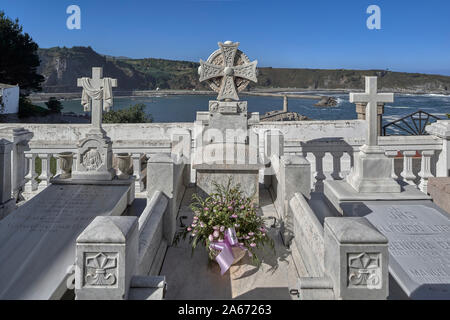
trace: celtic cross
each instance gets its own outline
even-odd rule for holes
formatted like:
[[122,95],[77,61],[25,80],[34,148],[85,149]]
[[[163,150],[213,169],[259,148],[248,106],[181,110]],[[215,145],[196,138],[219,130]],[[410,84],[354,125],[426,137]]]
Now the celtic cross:
[[198,71],[200,76],[200,82],[207,81],[213,89],[219,93],[217,99],[218,101],[227,100],[239,100],[238,91],[243,91],[250,81],[257,82],[257,71],[256,69],[257,61],[250,62],[247,56],[238,50],[239,42],[234,43],[229,40],[224,43],[217,43],[220,49],[216,51],[209,57],[207,61],[200,60],[200,66]]

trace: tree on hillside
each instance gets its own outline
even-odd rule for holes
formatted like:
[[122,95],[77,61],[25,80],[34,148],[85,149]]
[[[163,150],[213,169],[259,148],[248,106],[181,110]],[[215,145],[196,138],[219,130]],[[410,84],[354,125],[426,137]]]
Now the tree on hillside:
[[0,11],[0,83],[5,83],[14,85],[18,83],[23,92],[28,93],[34,91],[38,91],[42,90],[41,84],[44,80],[43,76],[37,74],[37,69],[40,64],[40,60],[37,52],[38,46],[27,33],[23,33],[23,28],[19,24],[18,19],[14,20],[7,17],[3,11]]

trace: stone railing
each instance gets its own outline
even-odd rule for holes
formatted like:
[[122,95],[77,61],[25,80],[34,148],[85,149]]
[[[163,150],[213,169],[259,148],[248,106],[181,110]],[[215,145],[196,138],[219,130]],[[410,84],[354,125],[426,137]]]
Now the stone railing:
[[[353,164],[353,155],[364,142],[366,123],[361,120],[350,120],[348,121],[322,121],[268,122],[251,125],[250,129],[255,131],[259,137],[259,148],[261,155],[267,151],[266,132],[278,130],[283,136],[282,154],[304,156],[311,163],[313,175],[311,181],[313,190],[322,191],[324,179],[344,179]],[[27,194],[33,195],[45,188],[50,178],[61,170],[50,160],[61,152],[76,152],[78,139],[89,131],[90,126],[85,124],[62,125],[58,124],[0,124],[0,132],[23,127],[31,133],[32,137],[27,147],[21,149],[24,155],[24,171],[17,165],[10,176],[14,177],[13,192],[22,189]],[[417,186],[423,191],[427,192],[427,182],[430,177],[447,177],[450,154],[448,131],[449,121],[444,120],[430,126],[430,136],[397,136],[379,137],[379,144],[385,149],[387,157],[391,157],[394,165],[392,175],[396,178]],[[184,155],[191,155],[196,151],[192,135],[194,123],[151,123],[149,124],[105,124],[104,129],[112,140],[114,153],[128,153],[132,155],[133,163],[133,173],[136,177],[136,192],[145,192],[146,166],[145,159],[149,159],[151,155],[160,153],[169,154],[175,152]],[[42,160],[42,170],[38,176],[36,170],[36,157]],[[190,143],[179,144],[179,138],[191,134]],[[190,182],[194,182],[195,176],[190,168]],[[12,138],[4,137],[9,141],[15,137],[11,134]]]
[[[442,152],[443,148],[443,139],[433,136],[391,136],[389,137],[379,137],[379,143],[385,150],[386,155],[392,159],[393,166],[392,177],[410,184],[415,185],[426,194],[427,190],[428,178],[444,174],[437,171],[437,163],[441,157],[448,156]],[[341,180],[350,172],[350,169],[353,165],[353,155],[365,141],[356,139],[327,138],[305,141],[284,141],[284,155],[302,155],[311,162],[313,171],[312,188],[316,191],[323,192],[323,183],[324,179]]]

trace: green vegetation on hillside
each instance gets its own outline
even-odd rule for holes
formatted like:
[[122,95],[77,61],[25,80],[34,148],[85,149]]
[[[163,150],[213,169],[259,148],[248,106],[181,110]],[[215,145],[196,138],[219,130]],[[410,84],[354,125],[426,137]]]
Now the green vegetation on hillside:
[[[118,90],[153,90],[157,88],[164,89],[210,89],[207,85],[198,81],[197,71],[199,64],[195,62],[183,61],[176,61],[150,58],[146,59],[115,58],[98,54],[91,47],[74,47],[70,48],[60,48],[40,49],[41,65],[39,70],[46,78],[44,86],[46,92],[75,92],[81,90],[76,86],[77,78],[91,75],[91,68],[97,66],[104,68],[104,76],[118,78]],[[259,69],[258,84],[249,84],[249,89],[260,88],[294,88],[317,89],[364,89],[364,76],[378,76],[380,89],[415,92],[429,92],[450,94],[450,77],[446,76],[395,72],[384,70],[341,70],[302,69],[276,68],[264,67]]]

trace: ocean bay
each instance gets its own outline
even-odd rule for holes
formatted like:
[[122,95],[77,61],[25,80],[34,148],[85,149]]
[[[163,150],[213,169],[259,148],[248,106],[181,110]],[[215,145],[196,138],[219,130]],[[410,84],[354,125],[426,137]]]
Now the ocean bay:
[[[213,100],[215,96],[203,95],[162,95],[153,97],[115,97],[113,109],[118,110],[125,109],[132,105],[139,104],[144,104],[146,113],[151,114],[155,122],[193,122],[197,111],[207,111],[208,101]],[[383,117],[383,123],[390,122],[417,111],[422,110],[443,119],[447,118],[446,114],[450,113],[450,96],[440,95],[422,95],[396,94],[394,103],[386,105]],[[315,107],[316,100],[306,99],[289,98],[289,111],[296,112],[314,120],[348,120],[357,118],[355,106],[349,102],[347,93],[314,92],[314,94],[331,95],[337,99],[338,103],[336,107]],[[253,96],[244,96],[248,100],[249,112],[258,112],[262,114],[269,111],[282,110],[283,99],[279,97]],[[62,100],[63,112],[72,112],[83,115],[83,110],[79,100]],[[46,106],[43,102],[36,105]],[[304,94],[312,92],[300,92]]]

